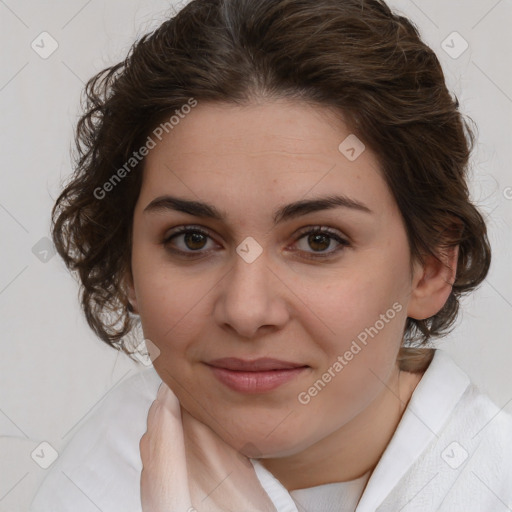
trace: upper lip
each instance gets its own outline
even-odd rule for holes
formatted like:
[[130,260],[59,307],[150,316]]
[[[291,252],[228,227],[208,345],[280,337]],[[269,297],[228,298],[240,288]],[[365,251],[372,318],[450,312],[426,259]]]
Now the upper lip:
[[230,357],[213,360],[207,363],[211,366],[236,371],[263,371],[298,368],[308,366],[300,363],[291,362],[270,358],[261,358],[253,360],[246,360]]

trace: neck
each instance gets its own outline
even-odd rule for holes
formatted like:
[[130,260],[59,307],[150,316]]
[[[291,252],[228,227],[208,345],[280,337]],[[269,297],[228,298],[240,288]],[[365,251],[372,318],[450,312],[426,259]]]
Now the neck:
[[401,371],[397,368],[382,392],[367,408],[348,423],[300,453],[281,458],[271,459],[260,459],[261,463],[283,484],[288,491],[336,482],[351,481],[374,469],[392,437],[414,390],[423,375]]

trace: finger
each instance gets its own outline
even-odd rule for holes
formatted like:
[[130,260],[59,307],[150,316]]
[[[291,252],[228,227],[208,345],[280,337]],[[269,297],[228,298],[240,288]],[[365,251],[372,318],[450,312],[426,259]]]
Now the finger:
[[147,430],[139,442],[140,453],[143,465],[140,483],[143,512],[167,512],[177,510],[187,511],[191,505],[189,488],[180,405],[175,395],[166,384],[162,383],[158,390],[156,399],[152,404],[148,413]]
[[180,404],[178,398],[166,383],[162,382],[159,387],[157,394],[156,399],[164,405],[170,410],[174,412],[180,411]]

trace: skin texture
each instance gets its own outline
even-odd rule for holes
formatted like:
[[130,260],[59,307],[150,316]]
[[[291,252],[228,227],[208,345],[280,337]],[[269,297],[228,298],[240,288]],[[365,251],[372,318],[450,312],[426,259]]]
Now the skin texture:
[[224,442],[207,426],[188,414],[182,414],[178,400],[163,381],[148,414],[148,431],[141,439],[140,448],[143,467],[141,478],[141,503],[143,512],[167,512],[171,511],[206,512],[247,511],[275,512],[275,507],[259,483],[250,461]]
[[[440,310],[451,292],[457,249],[443,254],[444,264],[428,257],[423,264],[412,262],[403,221],[394,199],[380,173],[378,159],[368,148],[352,162],[337,147],[352,131],[328,109],[296,101],[264,100],[243,106],[200,103],[147,155],[140,195],[134,211],[132,273],[127,279],[130,302],[141,318],[145,336],[161,350],[154,369],[180,400],[184,422],[197,422],[209,428],[211,434],[248,457],[258,457],[289,490],[357,478],[376,465],[394,431],[421,375],[399,371],[396,361],[406,317],[428,318]],[[294,379],[272,391],[248,395],[233,391],[216,379],[206,362],[225,356],[251,360],[265,356],[309,366]],[[348,349],[361,332],[374,325],[395,303],[400,309],[306,406],[298,401],[298,395],[311,387]],[[339,194],[364,204],[372,213],[345,207],[317,211],[273,225],[272,212],[290,202]],[[226,214],[225,220],[215,220],[166,209],[143,211],[154,199],[166,195],[210,203]],[[299,229],[327,225],[349,244],[342,246],[332,237],[313,243]],[[256,260],[248,264],[235,250],[246,237],[253,237],[264,250]],[[192,240],[182,234],[165,243],[173,227],[198,225],[210,236]],[[165,436],[155,420],[148,425],[145,441],[152,436]],[[153,474],[164,471],[165,459],[153,464]],[[186,251],[194,257],[190,258],[173,253],[171,249]],[[313,259],[319,252],[330,256]]]

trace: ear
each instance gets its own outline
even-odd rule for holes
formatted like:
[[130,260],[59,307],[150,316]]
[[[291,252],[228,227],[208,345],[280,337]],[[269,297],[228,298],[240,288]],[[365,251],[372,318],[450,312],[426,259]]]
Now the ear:
[[417,320],[423,320],[433,316],[439,312],[446,302],[451,292],[456,275],[459,247],[455,246],[440,250],[437,254],[437,258],[432,255],[425,255],[423,263],[416,262],[414,266],[411,296],[408,307],[407,316]]
[[129,303],[129,307],[133,313],[139,314],[138,306],[136,296],[134,284],[132,275],[131,270],[127,270],[125,274],[123,279],[125,292]]

